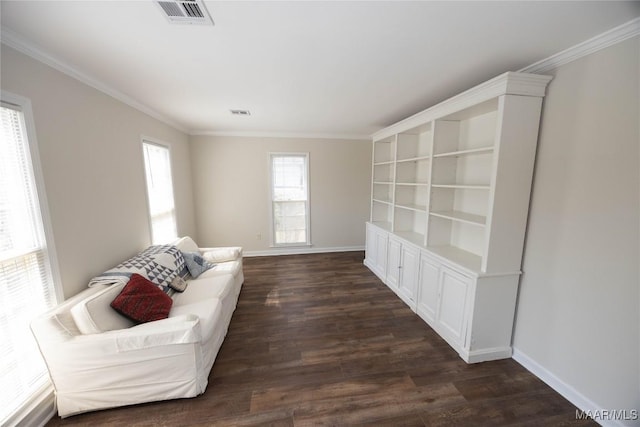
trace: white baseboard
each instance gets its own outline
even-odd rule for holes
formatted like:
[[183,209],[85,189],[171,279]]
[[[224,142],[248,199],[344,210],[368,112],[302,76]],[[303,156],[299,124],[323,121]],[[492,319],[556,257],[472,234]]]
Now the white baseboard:
[[340,247],[318,248],[307,247],[291,248],[284,247],[282,248],[275,248],[267,250],[257,251],[243,251],[243,256],[246,257],[272,256],[285,255],[306,254],[321,253],[346,252],[361,251],[365,250],[365,246],[349,246],[347,247]]
[[478,363],[488,361],[504,359],[509,359],[512,355],[512,347],[495,347],[493,348],[489,348],[467,352],[463,350],[461,355],[463,359],[468,363]]
[[[525,354],[520,351],[515,347],[513,350],[513,359],[569,401],[579,409],[588,413],[597,413],[601,414],[608,411],[585,396],[568,384],[563,381],[551,372]],[[621,427],[625,425],[621,420],[609,420],[600,418],[594,420],[603,426],[610,427]],[[637,423],[637,420],[632,421]]]

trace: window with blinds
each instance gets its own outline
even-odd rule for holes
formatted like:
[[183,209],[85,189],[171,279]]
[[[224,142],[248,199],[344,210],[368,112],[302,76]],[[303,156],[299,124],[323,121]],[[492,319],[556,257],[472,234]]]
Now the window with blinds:
[[0,343],[0,425],[12,424],[11,420],[37,393],[50,384],[46,368],[30,330],[30,321],[56,304],[56,298],[45,240],[43,222],[39,204],[25,123],[25,117],[20,107],[4,103],[0,107],[2,133],[0,139]]
[[152,240],[153,244],[162,244],[170,242],[177,238],[176,215],[172,180],[172,176],[170,154],[168,147],[145,141],[143,141],[143,146],[146,176],[147,189],[151,228]]
[[310,232],[308,174],[308,154],[284,153],[270,153],[272,209],[272,238],[274,246],[310,245]]

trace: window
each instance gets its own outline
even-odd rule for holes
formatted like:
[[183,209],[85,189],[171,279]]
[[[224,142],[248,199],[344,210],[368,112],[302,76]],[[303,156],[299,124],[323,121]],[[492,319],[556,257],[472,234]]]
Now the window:
[[272,237],[274,246],[301,245],[310,245],[308,173],[308,154],[281,153],[271,153],[270,157],[272,216]]
[[39,174],[37,150],[31,117],[30,104],[28,100],[2,92],[2,102],[0,106],[1,133],[0,138],[0,343],[0,425],[14,424],[25,416],[25,407],[50,392],[51,387],[46,367],[30,330],[30,321],[55,305],[58,301],[51,268],[55,259],[52,247],[46,245],[44,219],[48,219],[47,213],[40,210],[46,206],[43,192],[39,200],[36,183],[42,181]]
[[147,141],[143,141],[143,146],[146,176],[147,189],[149,209],[151,224],[151,232],[153,244],[161,244],[171,242],[177,238],[176,215],[172,179],[170,152],[168,147]]

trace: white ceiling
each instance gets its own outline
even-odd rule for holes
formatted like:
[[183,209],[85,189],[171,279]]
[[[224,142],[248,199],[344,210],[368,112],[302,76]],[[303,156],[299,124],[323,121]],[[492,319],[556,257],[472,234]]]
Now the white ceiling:
[[[242,133],[365,136],[503,72],[518,70],[640,16],[640,3],[607,1],[399,2],[332,2],[233,2],[205,1],[216,26],[171,25],[152,1],[0,1],[2,31],[62,63],[114,93],[120,93],[190,133]],[[230,115],[229,109],[250,109],[250,117]]]

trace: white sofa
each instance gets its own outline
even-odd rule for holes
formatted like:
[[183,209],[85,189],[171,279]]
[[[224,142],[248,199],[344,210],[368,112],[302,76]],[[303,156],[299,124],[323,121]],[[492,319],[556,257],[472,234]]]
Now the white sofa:
[[58,414],[63,417],[94,410],[145,402],[197,396],[205,391],[209,374],[227,331],[244,279],[242,268],[242,248],[199,248],[191,238],[185,237],[173,243],[184,252],[200,252],[205,258],[219,260],[215,267],[188,281],[188,286],[184,293],[177,293],[172,296],[173,304],[168,318],[133,326],[131,321],[117,313],[109,304],[120,292],[125,284],[101,285],[88,288],[32,322],[31,328],[48,368],[55,391]]

